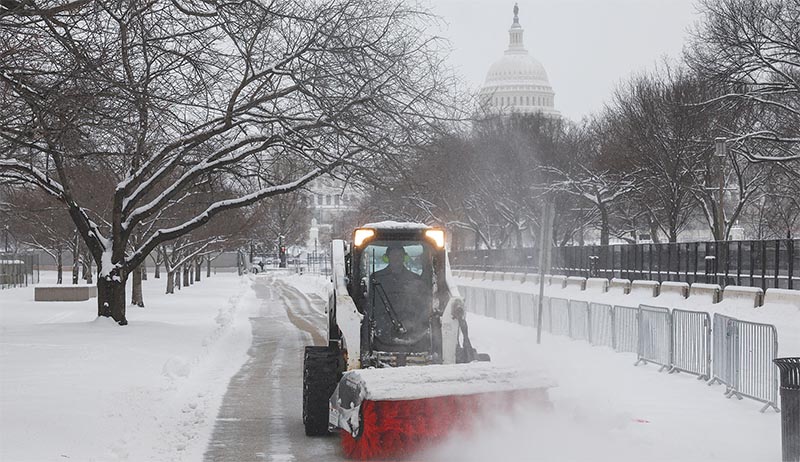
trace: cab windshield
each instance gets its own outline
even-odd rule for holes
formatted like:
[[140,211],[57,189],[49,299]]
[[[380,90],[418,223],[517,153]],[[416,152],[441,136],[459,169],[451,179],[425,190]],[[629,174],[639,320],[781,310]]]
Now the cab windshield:
[[416,241],[376,241],[365,247],[361,262],[361,272],[367,291],[367,301],[374,331],[375,348],[382,351],[399,351],[414,352],[430,350],[430,325],[432,313],[432,252],[427,243]]

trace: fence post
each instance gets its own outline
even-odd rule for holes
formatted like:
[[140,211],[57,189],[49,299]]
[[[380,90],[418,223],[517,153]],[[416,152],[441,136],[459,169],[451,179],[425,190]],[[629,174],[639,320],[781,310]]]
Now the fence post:
[[741,241],[737,241],[737,271],[736,282],[737,286],[741,286],[741,278],[742,256],[742,243]]
[[764,239],[761,243],[761,274],[762,290],[766,293],[766,270],[767,248],[767,241]]
[[788,269],[788,289],[793,289],[794,263],[794,242],[791,238],[787,242]]
[[707,255],[704,257],[705,263],[705,282],[708,283],[712,282],[713,275],[716,274],[716,257],[714,256]]
[[776,288],[780,288],[779,273],[780,275],[780,240],[775,240],[775,263],[774,286]]
[[617,331],[616,324],[616,306],[612,305],[610,309],[611,311],[611,324],[612,344],[612,348],[615,352],[617,349],[617,343],[618,345],[616,331]]

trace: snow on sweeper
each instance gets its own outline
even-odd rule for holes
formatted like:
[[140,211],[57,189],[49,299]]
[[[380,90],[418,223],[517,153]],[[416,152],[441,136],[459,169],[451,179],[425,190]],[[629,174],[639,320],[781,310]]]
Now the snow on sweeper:
[[416,223],[381,222],[355,229],[348,254],[343,240],[332,241],[332,289],[328,304],[328,346],[306,346],[303,379],[303,421],[307,436],[320,436],[339,429],[343,450],[348,457],[360,459],[387,458],[407,455],[444,436],[454,429],[467,429],[475,416],[500,408],[504,410],[523,399],[547,404],[547,388],[552,385],[537,372],[494,366],[486,355],[478,354],[470,343],[463,303],[450,275],[443,230]]

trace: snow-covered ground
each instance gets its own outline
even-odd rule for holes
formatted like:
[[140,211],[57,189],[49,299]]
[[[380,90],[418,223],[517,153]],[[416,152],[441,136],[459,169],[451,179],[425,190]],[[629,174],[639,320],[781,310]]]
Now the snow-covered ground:
[[[96,317],[96,298],[83,302],[33,302],[33,287],[0,290],[0,460],[17,462],[69,460],[88,461],[201,461],[223,395],[230,379],[245,360],[251,341],[251,329],[248,318],[257,306],[251,278],[221,273],[168,296],[164,294],[165,280],[151,278],[143,283],[146,308],[128,307],[129,326],[119,327],[109,319]],[[55,283],[55,273],[42,273],[42,285]]]
[[[658,366],[634,366],[636,355],[616,353],[610,349],[543,333],[543,343],[537,346],[535,329],[476,315],[469,314],[471,339],[479,351],[489,353],[498,366],[543,369],[558,385],[550,390],[553,411],[520,407],[511,415],[494,415],[477,426],[479,434],[457,435],[423,456],[422,460],[451,461],[533,460],[551,462],[605,461],[624,462],[666,461],[709,462],[761,462],[781,460],[780,441],[780,415],[773,412],[759,413],[760,403],[747,400],[725,399],[722,386],[708,386],[691,375],[658,373]],[[298,287],[307,292],[315,291],[315,283],[296,281]]]
[[[145,308],[128,307],[129,326],[122,328],[96,316],[95,301],[66,303],[34,303],[32,287],[0,291],[0,461],[43,461],[66,460],[95,461],[201,461],[225,388],[244,361],[252,338],[248,319],[257,306],[251,276],[240,278],[231,274],[219,274],[170,296],[163,295],[164,279],[145,281]],[[496,415],[478,425],[479,435],[456,435],[420,458],[437,461],[537,460],[559,462],[586,461],[603,462],[680,461],[759,462],[780,460],[780,415],[773,412],[759,413],[760,402],[724,398],[722,386],[708,386],[689,375],[658,373],[655,366],[633,366],[636,357],[545,333],[542,345],[536,345],[534,329],[470,314],[470,331],[475,347],[492,355],[495,365],[542,370],[558,385],[551,389],[552,411],[519,407],[513,415]],[[292,275],[282,279],[314,297],[327,298],[328,283],[325,277]],[[54,274],[43,274],[42,283],[53,283]]]

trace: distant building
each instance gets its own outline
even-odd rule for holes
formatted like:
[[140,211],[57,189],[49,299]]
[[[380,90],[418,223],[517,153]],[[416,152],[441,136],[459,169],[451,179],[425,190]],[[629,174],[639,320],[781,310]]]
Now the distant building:
[[479,96],[482,108],[489,114],[532,113],[540,113],[560,117],[560,112],[555,109],[555,93],[550,85],[547,73],[541,63],[530,55],[524,45],[523,36],[524,30],[519,21],[519,7],[515,4],[513,24],[509,30],[509,46],[502,57],[493,63],[489,69],[486,79]]
[[344,182],[330,177],[322,177],[312,182],[308,187],[308,201],[311,211],[312,221],[306,246],[309,251],[313,251],[315,247],[320,251],[329,243],[331,238],[346,238],[350,235],[348,229],[350,218],[357,211],[362,195]]

